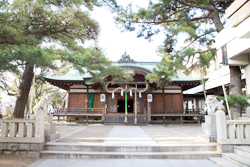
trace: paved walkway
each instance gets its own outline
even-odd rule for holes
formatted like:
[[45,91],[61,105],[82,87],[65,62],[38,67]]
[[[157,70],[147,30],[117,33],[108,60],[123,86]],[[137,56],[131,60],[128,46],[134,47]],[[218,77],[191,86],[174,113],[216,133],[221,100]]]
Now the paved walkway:
[[145,146],[146,145],[157,145],[157,143],[146,133],[138,126],[114,126],[112,130],[106,139],[103,144],[106,145],[120,145],[118,146],[125,145],[130,145],[134,146],[141,145]]
[[86,160],[72,159],[41,159],[27,167],[218,167],[217,165],[212,162],[208,160],[181,160],[177,159],[173,160],[173,159],[168,160],[156,159],[108,159],[110,160],[104,159],[90,159]]
[[[57,143],[65,143],[93,145],[133,145],[142,145],[146,146],[151,145],[163,145],[168,144],[172,145],[177,144],[193,143],[193,144],[206,142],[198,138],[198,133],[201,132],[201,125],[177,125],[161,126],[163,125],[155,126],[157,125],[149,126],[114,126],[90,125],[88,126],[81,126],[77,127],[65,126],[57,126],[57,131],[61,131],[60,139],[52,142]],[[125,167],[156,167],[154,166],[163,167],[217,167],[217,165],[212,162],[208,160],[200,160],[174,159],[176,160],[170,159],[40,159],[28,167],[46,167],[50,166],[57,167]]]
[[201,131],[201,125],[194,124],[174,125],[169,125],[165,126],[163,125],[141,126],[123,126],[113,125],[105,126],[98,124],[97,125],[81,126],[57,126],[57,132],[60,132],[60,138],[52,142],[67,143],[74,143],[92,145],[155,145],[176,144],[180,144],[195,143],[197,144],[206,142],[197,136]]

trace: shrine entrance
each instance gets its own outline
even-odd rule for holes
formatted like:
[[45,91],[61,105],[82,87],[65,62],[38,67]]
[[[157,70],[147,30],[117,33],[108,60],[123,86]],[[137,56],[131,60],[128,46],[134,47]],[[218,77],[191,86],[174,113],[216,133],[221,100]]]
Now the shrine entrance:
[[[125,113],[125,99],[118,99],[117,102],[117,109],[118,113]],[[133,113],[134,109],[134,106],[133,108],[134,104],[134,100],[132,99],[127,99],[127,112],[129,113]]]

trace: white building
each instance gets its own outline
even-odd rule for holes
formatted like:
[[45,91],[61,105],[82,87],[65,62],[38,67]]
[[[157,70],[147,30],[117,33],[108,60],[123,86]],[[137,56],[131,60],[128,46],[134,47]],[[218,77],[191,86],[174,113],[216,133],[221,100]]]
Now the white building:
[[[226,11],[226,15],[229,20],[229,24],[216,36],[215,41],[215,46],[217,53],[217,62],[211,62],[212,66],[210,67],[208,75],[205,77],[208,79],[205,84],[206,93],[210,94],[219,95],[223,95],[222,86],[222,81],[225,86],[228,92],[230,81],[230,75],[229,66],[241,66],[242,76],[242,81],[243,91],[250,95],[250,0],[236,0]],[[183,92],[189,95],[189,108],[202,108],[204,105],[204,99],[201,98],[203,93],[203,85],[198,86]],[[196,70],[196,74],[200,75]],[[195,97],[200,94],[200,97]],[[220,68],[220,71],[217,69]]]

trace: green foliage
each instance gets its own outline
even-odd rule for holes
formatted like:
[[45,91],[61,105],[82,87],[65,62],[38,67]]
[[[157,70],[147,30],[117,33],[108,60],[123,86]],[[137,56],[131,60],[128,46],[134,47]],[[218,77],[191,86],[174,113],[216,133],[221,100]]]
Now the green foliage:
[[[244,95],[237,95],[231,94],[227,96],[228,104],[229,104],[229,108],[237,107],[236,106],[236,104],[238,104],[242,107],[245,107],[250,106],[250,103],[247,101],[250,100],[250,98],[248,96]],[[224,101],[223,104],[225,107],[226,108],[227,108],[225,98],[221,96],[217,96],[217,100],[219,101],[223,100]]]
[[[119,8],[115,0],[38,0],[34,1],[26,0],[15,0],[11,1],[0,1],[0,74],[7,71],[19,76],[28,76],[29,80],[22,80],[23,85],[22,90],[18,90],[17,92],[23,95],[18,96],[16,106],[22,106],[22,107],[15,107],[15,115],[20,118],[24,114],[17,114],[23,112],[24,109],[22,104],[26,101],[31,83],[32,74],[32,70],[27,71],[24,75],[24,69],[31,69],[35,66],[37,68],[44,70],[37,78],[36,86],[37,90],[36,95],[39,97],[38,87],[43,90],[45,71],[49,69],[56,70],[59,68],[58,62],[65,64],[67,63],[77,69],[82,73],[84,72],[83,67],[97,78],[100,75],[95,75],[97,71],[101,71],[102,74],[106,69],[109,70],[111,62],[104,56],[104,52],[96,46],[85,48],[83,47],[85,42],[91,40],[96,40],[99,34],[100,29],[98,23],[92,19],[89,12],[96,6],[107,6],[112,10],[118,10]],[[86,6],[83,10],[82,6]]]
[[[31,66],[35,66],[38,68],[44,68],[57,70],[58,66],[55,60],[59,60],[63,63],[70,63],[75,68],[84,74],[83,67],[85,67],[88,72],[95,74],[94,70],[103,72],[107,68],[109,72],[111,63],[104,55],[104,51],[96,46],[86,48],[82,47],[85,42],[89,40],[95,40],[99,34],[99,26],[97,22],[91,18],[89,13],[81,9],[82,4],[90,10],[92,10],[94,6],[107,6],[113,9],[118,9],[118,6],[115,0],[110,0],[106,1],[100,0],[66,0],[40,0],[36,1],[22,0],[15,0],[9,4],[6,0],[1,3],[0,22],[0,72],[9,71],[18,75],[22,74],[24,68],[27,63]],[[45,43],[49,43],[51,45],[45,45]]]
[[52,104],[53,108],[62,108],[64,100],[65,94],[67,94],[67,92],[64,92],[56,91],[51,93],[52,100]]
[[[57,69],[56,63],[55,65],[53,60],[61,60],[60,51],[53,46],[40,47],[44,43],[53,42],[63,46],[63,49],[68,51],[72,49],[71,43],[76,43],[73,41],[77,40],[83,43],[87,40],[95,40],[99,33],[99,27],[96,21],[91,18],[88,12],[81,11],[80,7],[76,7],[84,2],[74,0],[70,1],[34,1],[22,0],[18,1],[16,0],[2,9],[1,12],[0,29],[0,71],[11,71],[15,73],[22,72],[21,67],[28,63],[30,66],[45,67],[53,69]],[[53,9],[57,6],[57,10]],[[81,57],[84,53],[80,53]]]
[[171,83],[171,78],[174,76],[176,76],[176,62],[173,62],[168,55],[165,55],[163,59],[159,62],[161,63],[156,64],[156,68],[154,68],[152,73],[147,75],[146,74],[146,79],[150,81],[148,82],[156,82],[158,87],[162,87],[166,86],[170,81]]
[[[160,0],[158,1],[149,1],[149,4],[147,8],[140,8],[136,11],[133,10],[132,4],[128,5],[125,9],[120,10],[115,19],[117,24],[119,24],[121,29],[125,31],[137,31],[137,37],[143,37],[150,41],[154,35],[158,35],[161,31],[165,36],[165,40],[158,50],[159,53],[163,58],[159,66],[163,66],[166,65],[166,69],[157,67],[156,74],[152,74],[155,80],[159,81],[162,76],[160,74],[165,72],[164,71],[160,72],[160,69],[164,70],[169,69],[169,61],[163,63],[165,55],[171,56],[171,63],[176,65],[175,69],[185,69],[187,64],[197,63],[198,67],[204,69],[209,67],[209,63],[214,57],[210,47],[215,34],[223,29],[223,25],[221,18],[225,13],[226,8],[234,1],[232,0],[228,1],[212,0],[214,1],[202,0],[197,1],[179,0]],[[180,48],[176,48],[176,44],[178,43],[178,37],[181,35],[185,35],[185,45]],[[198,57],[198,61],[194,61],[196,57]],[[160,77],[157,79],[154,77]]]

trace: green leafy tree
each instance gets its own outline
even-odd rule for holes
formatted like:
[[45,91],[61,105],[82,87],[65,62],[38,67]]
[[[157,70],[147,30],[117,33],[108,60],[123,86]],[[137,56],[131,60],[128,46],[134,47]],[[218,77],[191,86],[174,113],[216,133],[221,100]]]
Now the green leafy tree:
[[176,69],[179,69],[175,67],[176,63],[171,60],[171,56],[165,55],[161,61],[157,64],[156,63],[156,68],[154,68],[152,73],[147,75],[146,74],[146,79],[147,79],[151,82],[156,82],[158,87],[162,87],[166,86],[170,81],[171,83],[171,77],[177,77]]
[[[105,5],[111,8],[116,7],[116,2],[112,0],[105,1],[91,0],[69,0],[65,1],[57,0],[38,0],[34,1],[24,0],[15,0],[13,1],[2,1],[0,4],[1,9],[0,12],[0,72],[2,73],[8,71],[21,76],[21,80],[17,94],[17,99],[15,108],[13,114],[15,118],[23,118],[24,115],[25,105],[27,101],[34,73],[34,65],[37,68],[42,68],[57,69],[58,66],[55,60],[59,60],[62,62],[67,62],[71,63],[73,67],[77,69],[81,72],[87,72],[82,70],[83,66],[90,72],[98,70],[105,70],[109,68],[111,63],[103,54],[103,51],[96,46],[86,48],[82,47],[86,41],[95,40],[98,36],[100,29],[98,23],[90,17],[89,11],[93,10],[93,6],[98,6]],[[83,5],[86,8],[82,9]]]
[[[232,94],[228,96],[227,95],[228,105],[229,103],[229,108],[232,108],[238,106],[236,105],[240,105],[242,107],[249,107],[250,105],[249,101],[250,99],[248,96],[244,95],[236,95]],[[225,97],[219,96],[217,96],[217,100],[221,101],[222,100],[224,101],[223,104],[225,108],[227,108],[226,104]]]
[[[115,19],[118,24],[121,25],[122,30],[133,31],[137,31],[138,37],[143,37],[150,41],[154,35],[161,33],[165,34],[165,40],[158,50],[159,53],[164,57],[172,57],[167,59],[163,58],[158,67],[151,76],[157,76],[162,79],[162,74],[165,75],[163,70],[167,70],[163,66],[167,68],[171,67],[172,70],[185,69],[185,66],[189,63],[193,64],[195,57],[198,57],[198,65],[200,68],[209,67],[210,60],[214,59],[214,55],[210,45],[214,42],[214,35],[222,30],[224,25],[223,18],[225,18],[225,11],[231,4],[233,0],[226,1],[214,0],[201,0],[197,1],[191,0],[160,0],[157,2],[153,1],[149,1],[149,4],[147,8],[139,8],[138,11],[134,11],[132,4],[129,5],[124,9],[120,11]],[[240,76],[241,72],[239,66],[229,66],[231,75],[230,88],[230,94],[241,95],[241,78]],[[174,48],[178,42],[178,38],[181,34],[186,36],[185,43],[180,49]],[[239,112],[240,108],[238,107],[231,110],[234,112]],[[164,76],[167,82],[171,76]]]
[[67,92],[64,92],[56,91],[52,93],[51,94],[52,100],[52,104],[53,108],[63,108],[64,100],[64,99],[67,94]]

